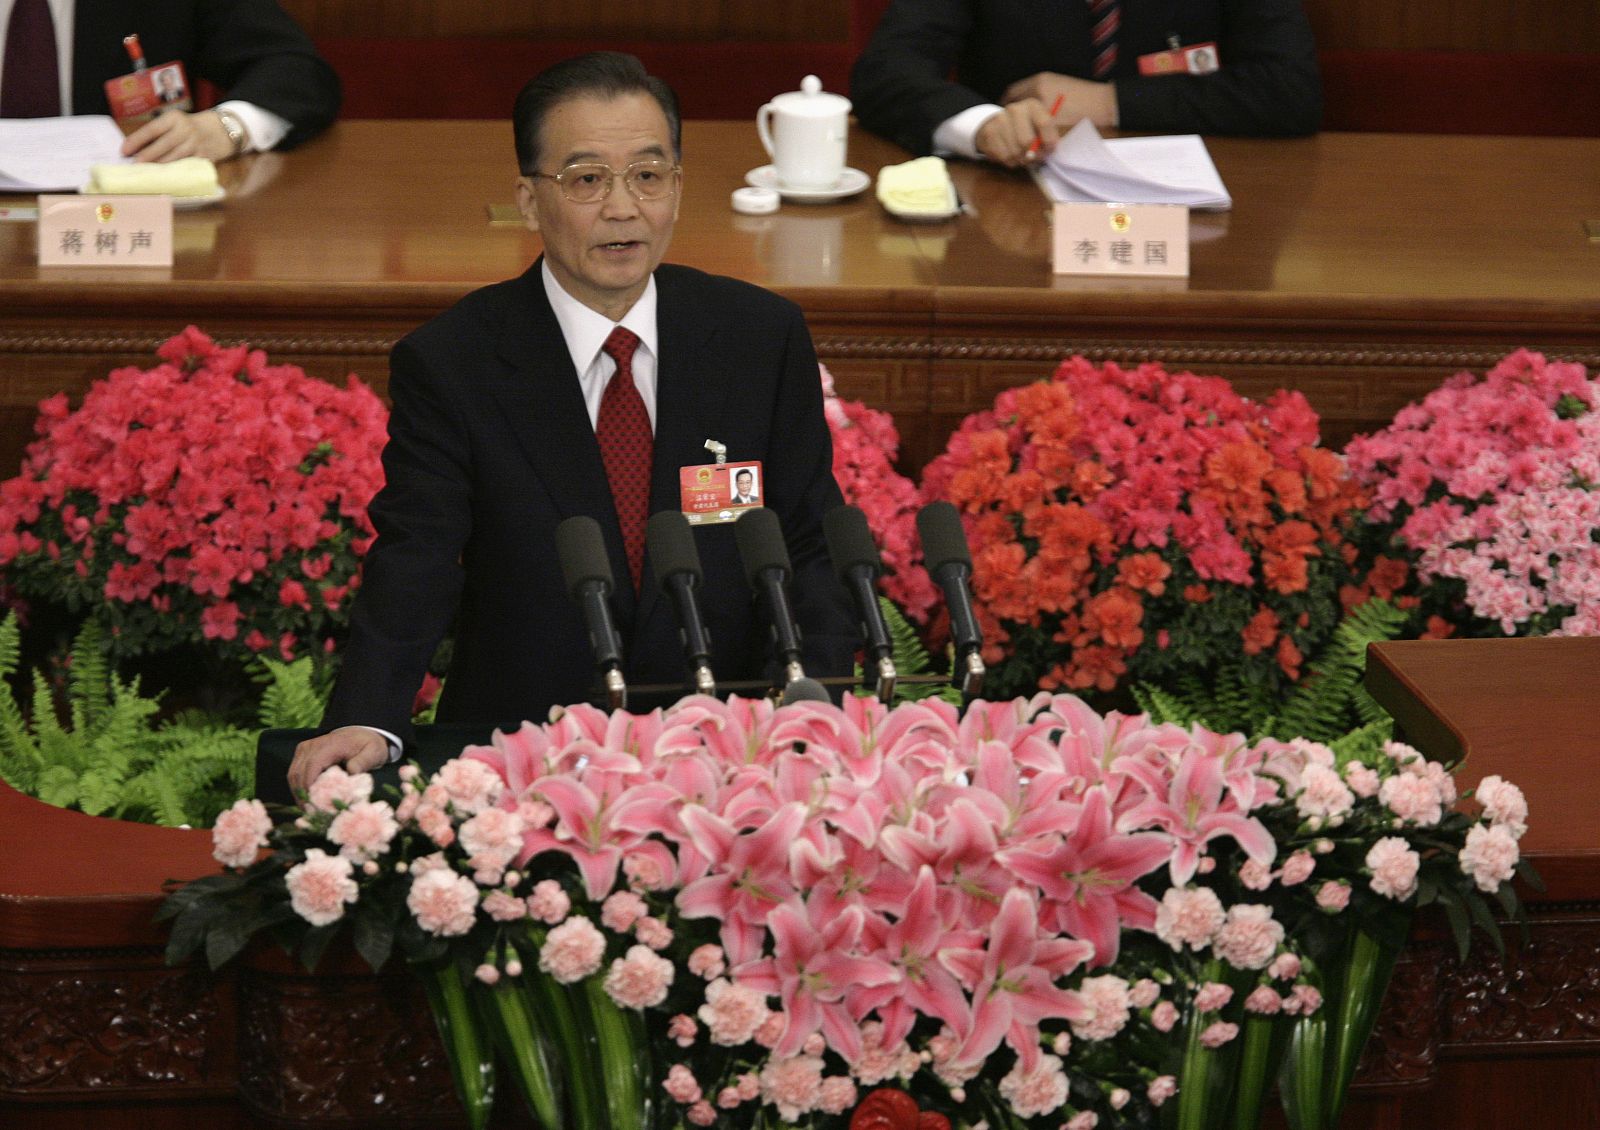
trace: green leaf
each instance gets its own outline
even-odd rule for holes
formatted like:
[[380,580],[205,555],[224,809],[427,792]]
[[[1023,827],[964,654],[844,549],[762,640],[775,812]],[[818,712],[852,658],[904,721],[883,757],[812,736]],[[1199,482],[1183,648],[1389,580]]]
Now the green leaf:
[[207,934],[205,944],[208,965],[214,971],[231,961],[249,942],[259,923],[242,913],[242,908],[234,907],[230,913],[221,916]]
[[299,957],[305,969],[309,972],[314,972],[326,949],[338,932],[340,924],[338,921],[321,926],[316,926],[307,931],[299,944]]
[[352,916],[353,944],[360,955],[375,972],[381,969],[391,956],[395,941],[395,932],[392,924],[377,908],[361,903]]

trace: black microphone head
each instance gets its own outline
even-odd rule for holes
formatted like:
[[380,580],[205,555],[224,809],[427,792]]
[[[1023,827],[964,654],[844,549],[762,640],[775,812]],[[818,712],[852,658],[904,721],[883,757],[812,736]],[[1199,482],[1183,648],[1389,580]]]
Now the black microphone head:
[[566,519],[557,527],[555,541],[565,583],[570,595],[577,599],[584,584],[593,581],[602,582],[608,595],[615,588],[609,559],[600,527],[597,521],[591,517],[580,515]]
[[735,524],[735,537],[748,582],[753,589],[758,588],[760,575],[768,569],[778,568],[786,580],[792,575],[792,567],[783,537],[779,519],[770,509],[758,508],[743,512]]
[[953,505],[944,501],[937,501],[927,505],[917,515],[917,525],[923,549],[925,564],[931,574],[948,565],[957,564],[971,571],[972,561],[964,529],[959,513]]
[[649,517],[646,534],[647,549],[658,584],[665,593],[668,579],[676,574],[688,574],[698,585],[703,579],[703,572],[692,528],[684,514],[674,510],[661,510]]
[[831,697],[825,688],[815,680],[808,677],[802,677],[790,681],[785,687],[782,693],[780,705],[787,705],[799,701],[807,701],[832,702]]
[[867,566],[875,576],[882,573],[882,561],[863,510],[851,505],[841,505],[825,514],[823,522],[824,533],[833,567],[841,581],[848,581],[851,570],[861,566]]

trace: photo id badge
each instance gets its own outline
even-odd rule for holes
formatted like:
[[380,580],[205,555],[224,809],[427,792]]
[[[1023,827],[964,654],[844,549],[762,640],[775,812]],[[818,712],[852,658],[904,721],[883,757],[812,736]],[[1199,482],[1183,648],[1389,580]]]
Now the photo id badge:
[[763,505],[764,486],[761,462],[746,461],[680,467],[681,510],[691,524],[714,524],[735,521],[743,512]]
[[130,133],[164,110],[173,109],[188,111],[194,106],[191,92],[182,63],[175,61],[125,74],[105,82],[104,87],[112,114],[118,125],[126,133]]
[[1221,69],[1217,46],[1213,41],[1179,48],[1175,42],[1170,50],[1148,54],[1138,58],[1139,73],[1143,76],[1175,74],[1206,75]]

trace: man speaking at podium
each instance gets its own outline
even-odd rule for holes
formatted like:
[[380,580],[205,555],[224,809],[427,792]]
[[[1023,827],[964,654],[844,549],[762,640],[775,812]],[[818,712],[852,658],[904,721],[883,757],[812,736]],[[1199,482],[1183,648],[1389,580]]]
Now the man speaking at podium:
[[[323,722],[334,730],[299,746],[288,777],[301,790],[333,763],[364,771],[384,763],[409,734],[409,708],[433,651],[454,621],[454,650],[437,720],[506,728],[545,719],[551,706],[587,700],[593,671],[584,623],[565,590],[554,544],[557,524],[573,515],[591,515],[602,528],[616,583],[613,603],[631,684],[682,684],[684,668],[674,609],[658,592],[642,544],[647,513],[681,506],[680,469],[708,463],[707,440],[723,444],[730,462],[760,461],[762,502],[779,517],[794,566],[794,611],[804,633],[807,671],[847,675],[858,642],[854,619],[829,566],[821,529],[823,513],[839,504],[815,352],[797,306],[757,287],[678,266],[662,266],[681,200],[680,127],[675,96],[633,57],[604,51],[559,63],[529,82],[516,101],[517,200],[527,226],[542,236],[545,255],[520,278],[481,289],[399,342],[391,356],[391,422],[383,460],[387,483],[370,508],[378,536],[366,559],[339,681]],[[729,523],[696,529],[716,674],[727,679],[760,677],[766,669],[764,628],[756,622]]]

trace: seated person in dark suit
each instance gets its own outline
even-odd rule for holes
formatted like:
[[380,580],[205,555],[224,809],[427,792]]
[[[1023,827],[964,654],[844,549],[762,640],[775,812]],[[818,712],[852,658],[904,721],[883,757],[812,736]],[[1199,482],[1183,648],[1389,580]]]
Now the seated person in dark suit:
[[[851,96],[860,124],[917,154],[940,152],[1017,166],[1033,159],[1081,119],[1130,131],[1274,136],[1312,134],[1321,122],[1321,92],[1312,32],[1298,0],[927,0],[893,0],[852,71]],[[1215,44],[1182,60],[1189,66],[1172,73],[1140,74],[1140,57]],[[1213,64],[1211,73],[1189,73]]]
[[[204,80],[221,89],[224,99],[215,109],[198,112],[166,111],[138,128],[124,143],[123,152],[141,161],[168,161],[196,155],[219,161],[246,152],[291,148],[324,130],[336,117],[342,96],[338,76],[317,53],[311,41],[274,0],[77,0],[68,6],[72,14],[70,37],[49,23],[56,52],[28,62],[29,69],[47,68],[60,90],[47,110],[18,116],[109,114],[103,83],[131,71],[123,38],[136,34],[151,66],[181,61],[190,84]],[[7,13],[25,0],[0,0],[0,38],[9,34]]]
[[[566,592],[554,547],[556,526],[571,515],[590,515],[601,525],[616,583],[613,601],[630,684],[683,684],[684,666],[675,610],[658,591],[642,542],[646,513],[682,507],[679,469],[707,463],[706,440],[720,441],[731,461],[761,461],[761,500],[779,519],[794,567],[793,604],[804,634],[806,670],[813,675],[849,674],[857,642],[856,624],[828,562],[821,517],[843,500],[834,480],[816,356],[800,312],[791,302],[746,283],[662,263],[681,200],[680,129],[675,97],[632,56],[601,52],[556,64],[524,87],[513,114],[520,169],[515,191],[526,225],[543,237],[544,255],[521,277],[477,291],[400,342],[392,353],[386,484],[369,508],[377,533],[352,612],[352,635],[324,724],[336,729],[299,746],[288,779],[299,790],[332,764],[365,771],[383,764],[408,738],[410,705],[435,647],[454,622],[452,658],[436,720],[510,729],[588,697],[594,669],[583,619]],[[695,527],[715,672],[722,679],[760,678],[768,668],[768,633],[756,617],[730,523]],[[623,399],[642,434],[632,467],[609,457]]]

